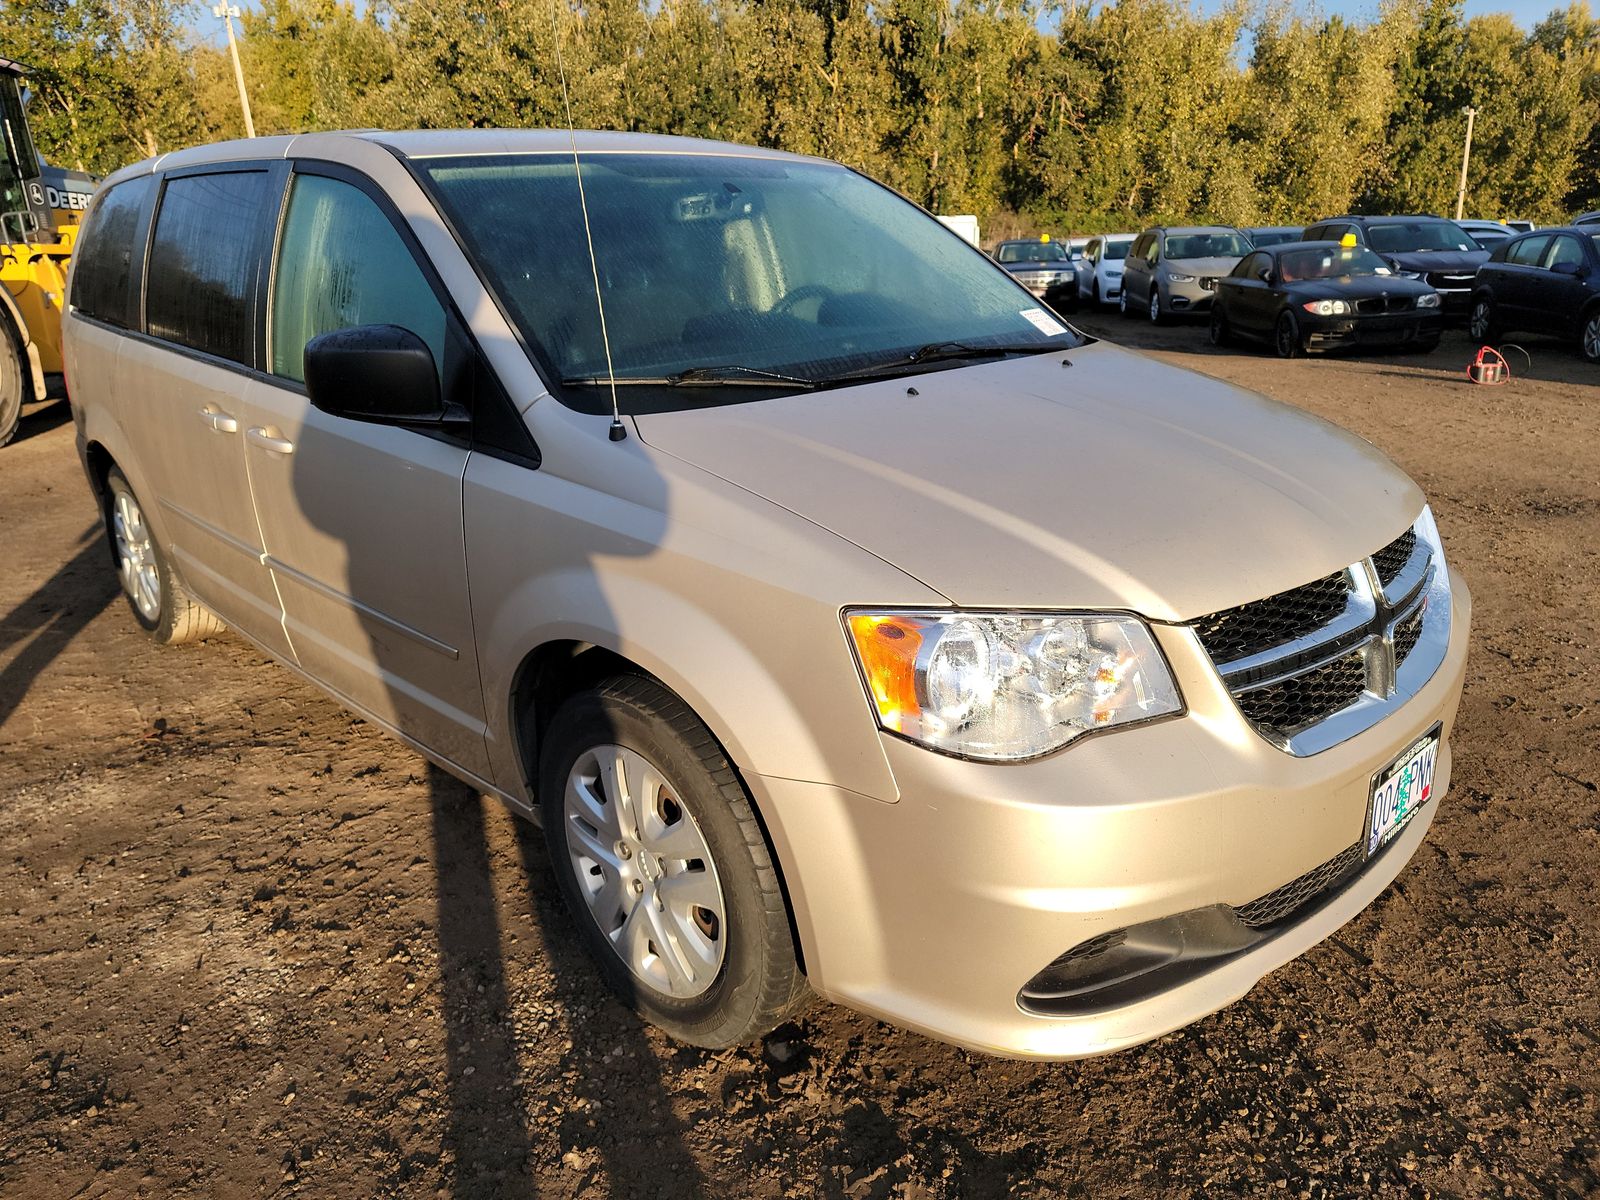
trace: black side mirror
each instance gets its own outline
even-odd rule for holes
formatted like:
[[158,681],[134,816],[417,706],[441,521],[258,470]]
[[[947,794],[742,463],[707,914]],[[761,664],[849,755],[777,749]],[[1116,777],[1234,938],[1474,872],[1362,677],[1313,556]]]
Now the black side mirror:
[[417,334],[393,324],[351,327],[322,334],[307,343],[304,353],[304,376],[310,402],[319,410],[338,417],[379,422],[439,422],[449,417],[441,392],[437,368],[430,348]]
[[1568,261],[1553,263],[1550,269],[1553,273],[1575,277],[1582,273],[1582,268],[1580,264]]
[[1274,274],[1270,267],[1263,267],[1258,272],[1258,278],[1262,281],[1270,285],[1274,282]]

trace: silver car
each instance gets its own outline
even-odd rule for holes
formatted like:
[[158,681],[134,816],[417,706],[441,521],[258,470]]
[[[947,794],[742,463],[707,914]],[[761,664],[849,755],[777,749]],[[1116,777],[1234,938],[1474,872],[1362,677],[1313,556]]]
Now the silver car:
[[1126,316],[1147,316],[1152,323],[1160,324],[1171,317],[1208,313],[1218,280],[1229,273],[1252,248],[1249,239],[1232,227],[1208,226],[1200,227],[1157,227],[1141,233],[1128,253],[1118,309]]
[[163,644],[231,631],[485,794],[540,823],[580,939],[621,997],[681,1040],[714,1048],[753,1040],[816,995],[993,1054],[1070,1059],[1144,1042],[1226,1005],[1369,905],[1418,849],[1447,789],[1471,604],[1420,490],[1368,443],[1288,407],[1091,339],[1059,321],[997,265],[891,191],[837,164],[748,147],[626,134],[478,130],[285,136],[184,150],[117,171],[98,194],[75,259],[64,326],[79,447],[133,619]]

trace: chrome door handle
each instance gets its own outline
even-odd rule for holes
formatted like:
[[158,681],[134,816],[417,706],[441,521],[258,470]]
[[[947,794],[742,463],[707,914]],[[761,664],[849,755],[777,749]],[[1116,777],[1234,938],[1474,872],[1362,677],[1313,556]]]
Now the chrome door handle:
[[247,439],[252,443],[268,451],[283,455],[293,454],[294,444],[291,440],[281,437],[273,427],[252,427],[246,432]]
[[199,411],[201,416],[215,432],[232,434],[238,432],[238,421],[228,414],[211,405],[208,405]]

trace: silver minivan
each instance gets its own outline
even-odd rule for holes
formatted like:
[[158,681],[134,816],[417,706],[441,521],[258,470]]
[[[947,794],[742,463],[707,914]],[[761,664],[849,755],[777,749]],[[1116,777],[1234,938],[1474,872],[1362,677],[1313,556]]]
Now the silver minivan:
[[161,643],[232,631],[481,791],[541,822],[559,883],[601,971],[640,1012],[687,1042],[716,1047],[752,1040],[816,994],[946,1040],[995,1053],[1055,1059],[1097,1054],[1151,1039],[1227,1004],[1368,906],[1419,847],[1447,785],[1471,606],[1420,491],[1371,445],[1294,409],[1118,349],[1067,327],[987,257],[892,192],[837,164],[747,147],[633,134],[478,131],[306,135],[231,143],[165,155],[115,173],[98,194],[71,277],[65,335],[78,442],[133,616]]

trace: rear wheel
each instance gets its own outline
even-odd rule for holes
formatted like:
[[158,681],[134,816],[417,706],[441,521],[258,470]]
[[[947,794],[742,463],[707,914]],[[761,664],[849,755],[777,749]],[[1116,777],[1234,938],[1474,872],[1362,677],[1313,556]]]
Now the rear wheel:
[[1274,345],[1278,356],[1282,358],[1295,358],[1304,354],[1304,347],[1297,320],[1292,312],[1285,311],[1279,317],[1275,327]]
[[220,633],[224,627],[217,617],[192,599],[172,571],[169,562],[147,523],[141,503],[119,469],[113,467],[107,477],[106,525],[110,534],[121,587],[138,622],[158,644],[177,644],[203,639]]
[[1211,311],[1210,322],[1210,337],[1212,344],[1220,348],[1230,346],[1233,340],[1233,334],[1220,305],[1214,301]]
[[1485,295],[1477,299],[1473,304],[1469,318],[1469,337],[1480,343],[1488,343],[1497,335],[1498,331],[1495,326],[1493,301]]
[[1580,350],[1584,358],[1592,363],[1600,363],[1600,306],[1596,306],[1587,315],[1583,323],[1580,336]]
[[799,969],[781,884],[749,797],[714,737],[682,702],[651,679],[621,674],[571,698],[557,711],[544,735],[538,779],[547,845],[560,885],[585,942],[611,986],[633,1009],[680,1040],[709,1049],[747,1043],[772,1029],[803,1005],[810,993]]
[[22,356],[9,321],[0,311],[0,447],[12,441],[19,426],[27,382]]

